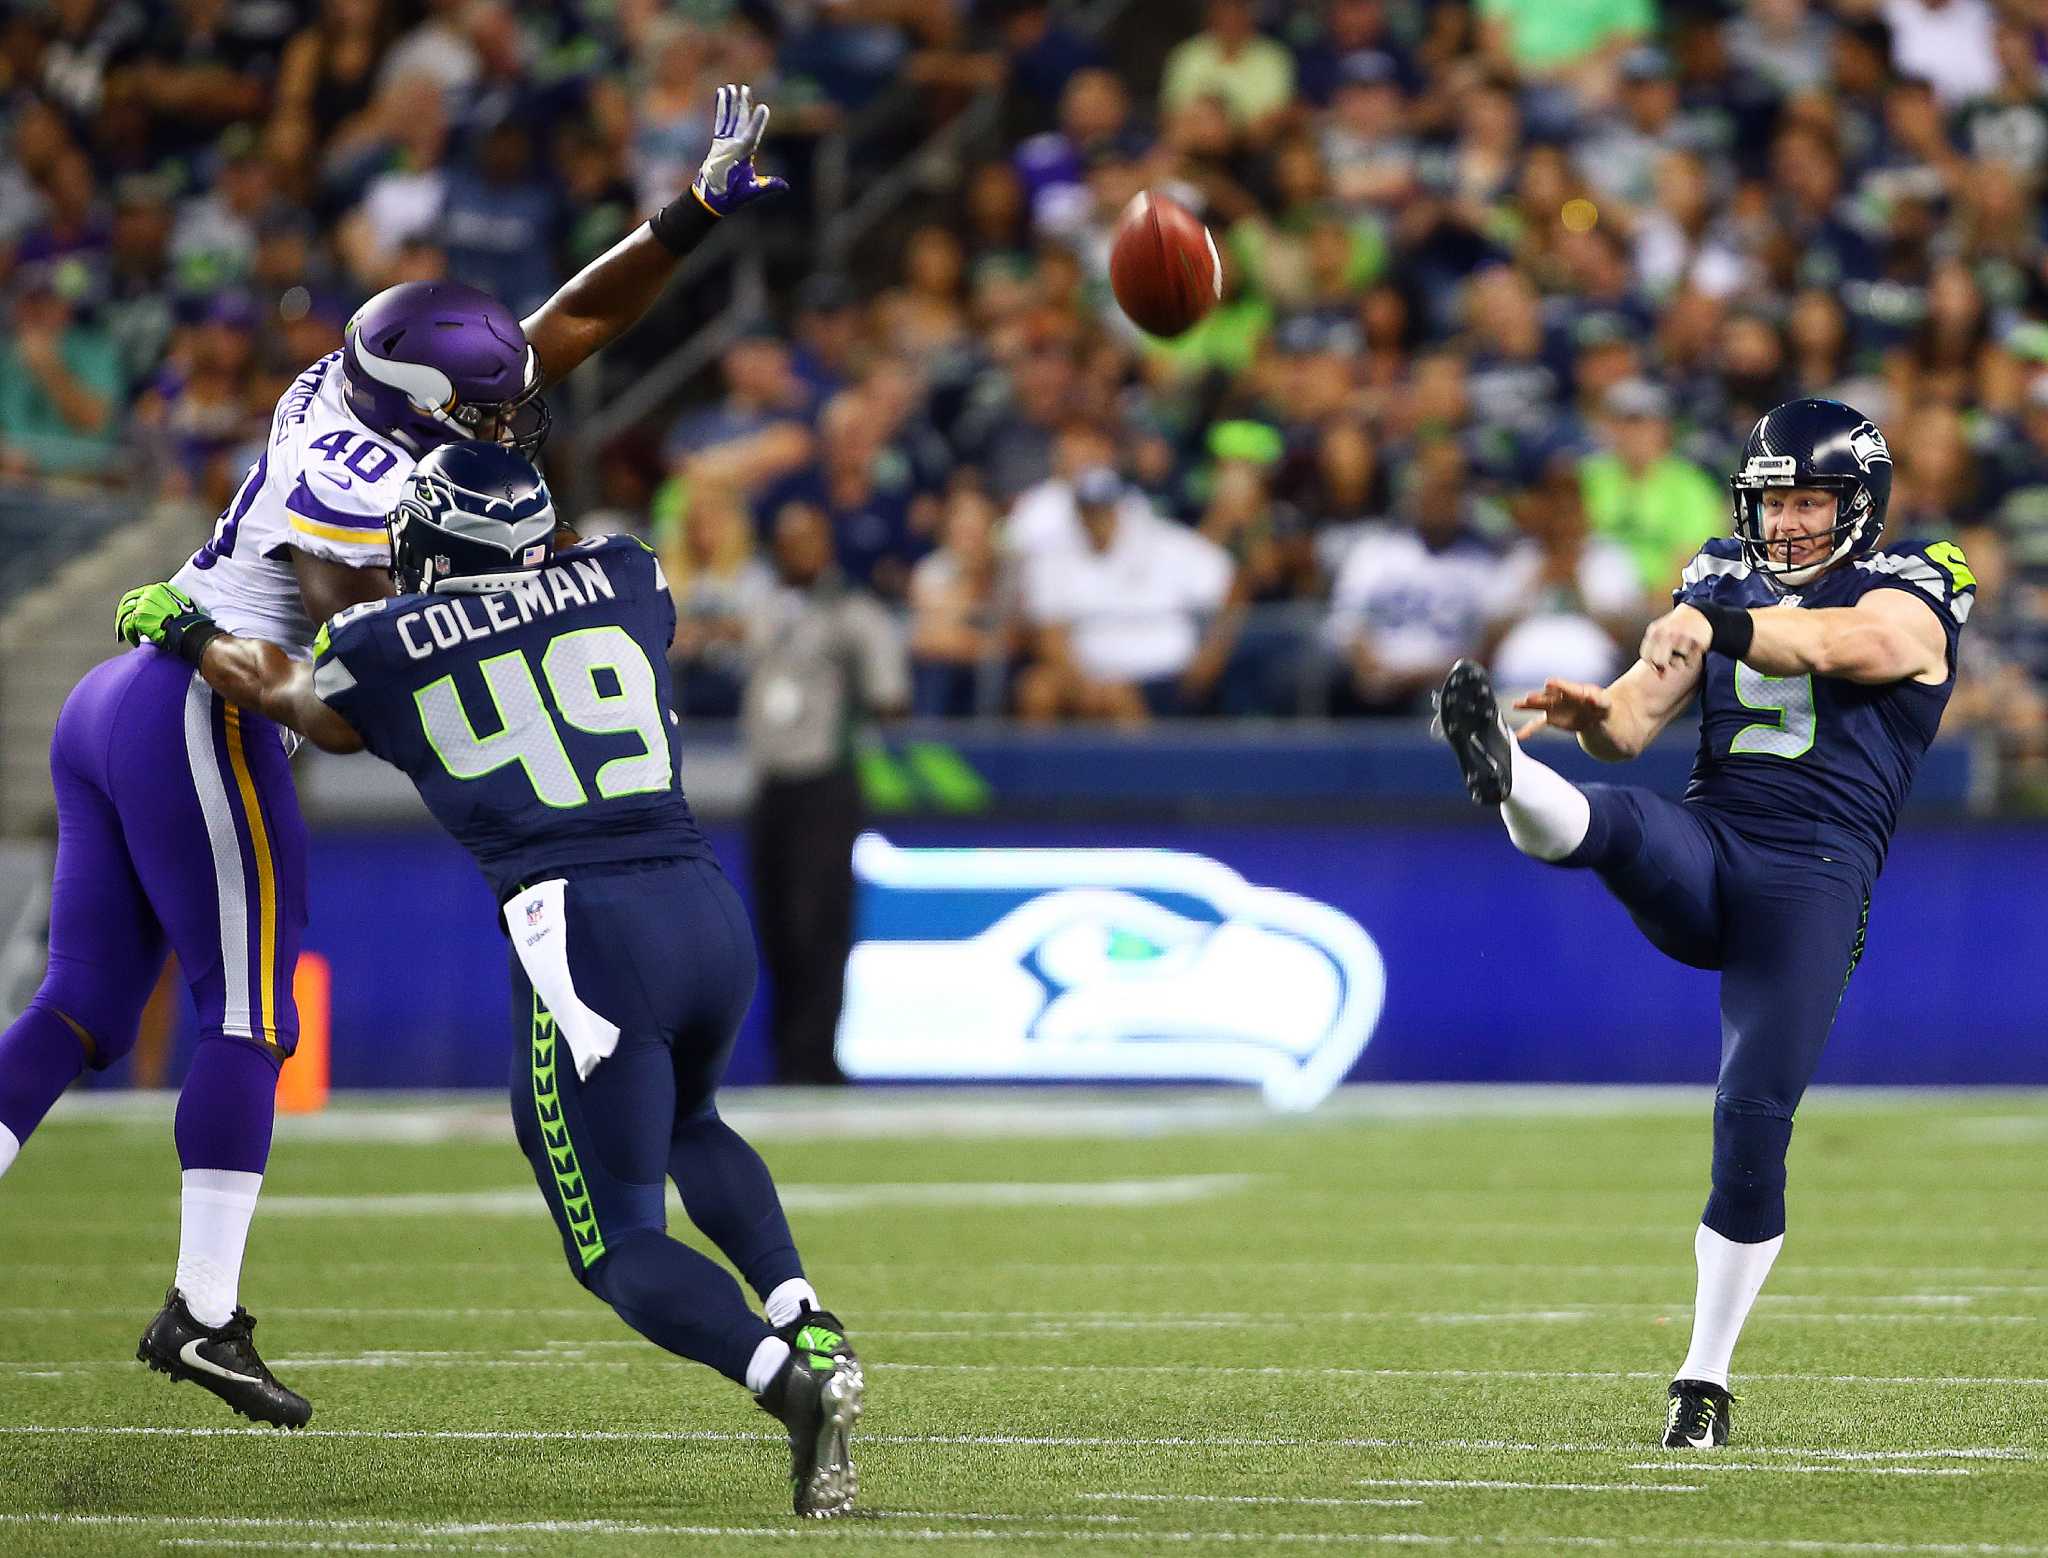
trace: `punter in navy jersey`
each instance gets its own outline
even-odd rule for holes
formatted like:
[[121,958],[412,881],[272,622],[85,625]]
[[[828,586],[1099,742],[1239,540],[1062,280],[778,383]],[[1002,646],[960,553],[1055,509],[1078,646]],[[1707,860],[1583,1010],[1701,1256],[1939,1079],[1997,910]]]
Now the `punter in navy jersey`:
[[[714,1096],[756,981],[756,953],[744,910],[698,828],[681,790],[667,657],[677,617],[657,558],[630,537],[582,543],[560,533],[547,486],[520,455],[493,445],[467,442],[430,452],[413,471],[388,527],[397,597],[344,610],[317,634],[311,666],[270,644],[225,633],[173,585],[149,585],[123,599],[120,630],[189,661],[213,689],[334,751],[367,750],[407,773],[436,819],[469,850],[495,888],[513,949],[513,1121],[577,1279],[650,1340],[744,1384],[789,1428],[796,1512],[822,1518],[850,1511],[857,1490],[848,1439],[861,1407],[863,1369],[835,1319],[817,1306],[767,1167],[719,1117]],[[674,1180],[689,1217],[762,1297],[764,1319],[720,1266],[666,1234],[664,1177]]]
[[1476,802],[1499,807],[1512,840],[1524,853],[1557,865],[1595,870],[1658,949],[1688,965],[1720,972],[1723,1045],[1715,1108],[1711,1190],[1695,1240],[1698,1282],[1691,1347],[1670,1389],[1663,1445],[1701,1449],[1727,1442],[1729,1365],[1738,1333],[1784,1239],[1786,1160],[1794,1112],[1817,1065],[1841,997],[1862,951],[1871,894],[1902,805],[1954,688],[1958,640],[1976,592],[1963,552],[1947,540],[1879,546],[1893,468],[1881,431],[1850,406],[1808,399],[1777,407],[1757,423],[1732,482],[1736,534],[1707,544],[1686,568],[1671,611],[1648,627],[1637,664],[1607,688],[1555,681],[1518,702],[1544,725],[1575,734],[1586,752],[1609,762],[1634,757],[1698,695],[1701,745],[1682,801],[1633,786],[1574,785],[1529,755],[1508,733],[1483,668],[1461,661],[1439,693],[1439,720]]

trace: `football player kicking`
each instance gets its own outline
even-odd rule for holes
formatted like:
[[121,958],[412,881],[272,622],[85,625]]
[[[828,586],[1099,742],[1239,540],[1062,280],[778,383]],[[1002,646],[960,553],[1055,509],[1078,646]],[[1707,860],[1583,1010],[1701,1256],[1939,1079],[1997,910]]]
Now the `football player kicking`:
[[1585,752],[1610,763],[1635,757],[1699,692],[1702,738],[1682,802],[1636,787],[1571,784],[1511,739],[1483,668],[1467,660],[1452,668],[1439,695],[1439,720],[1475,803],[1498,807],[1515,847],[1546,863],[1595,871],[1658,950],[1687,965],[1721,972],[1722,1057],[1715,1102],[1710,1192],[1696,1237],[1697,1291],[1690,1348],[1669,1393],[1665,1447],[1719,1447],[1729,1438],[1729,1363],[1742,1325],[1784,1240],[1787,1151],[1794,1117],[1863,946],[1869,899],[1904,799],[1953,689],[1958,641],[1976,583],[1955,544],[1914,542],[1878,547],[1894,470],[1881,432],[1853,408],[1808,398],[1776,407],[1755,425],[1734,478],[1735,536],[1708,542],[1685,570],[1673,610],[1648,627],[1637,663],[1608,688],[1555,681],[1516,702],[1553,728],[1575,734]]
[[[123,598],[117,628],[147,656],[197,671],[216,694],[336,752],[368,751],[406,772],[435,817],[471,852],[495,888],[513,944],[514,1122],[577,1278],[650,1341],[741,1381],[790,1429],[797,1513],[822,1518],[850,1510],[856,1489],[847,1438],[861,1408],[863,1373],[835,1318],[817,1308],[766,1165],[716,1114],[715,1093],[756,980],[756,953],[744,913],[681,793],[667,656],[677,615],[658,561],[639,541],[619,537],[555,550],[557,522],[546,485],[522,456],[488,444],[457,444],[429,453],[414,470],[389,527],[398,598],[345,609],[319,632],[311,665],[262,640],[229,635],[174,585],[150,585]],[[664,1174],[673,1177],[688,1214],[764,1299],[772,1324],[755,1315],[723,1269],[665,1233]]]
[[[301,1427],[312,1408],[263,1366],[238,1297],[245,1245],[270,1148],[277,1069],[298,1038],[292,981],[306,919],[305,835],[281,732],[258,712],[228,705],[171,656],[123,655],[90,671],[64,704],[50,747],[58,826],[46,976],[27,1011],[0,1036],[0,1175],[61,1093],[88,1067],[107,1068],[133,1048],[143,1006],[171,949],[199,1010],[200,1033],[179,1098],[174,1132],[183,1175],[175,1282],[137,1350],[149,1367],[204,1387],[253,1420]],[[720,218],[785,185],[756,174],[752,160],[769,116],[741,85],[718,90],[712,143],[692,189],[581,272],[523,322],[493,298],[458,283],[406,283],[375,295],[349,322],[344,349],[312,364],[279,401],[264,448],[208,542],[177,577],[179,587],[229,627],[306,657],[317,624],[349,604],[390,595],[386,521],[418,458],[437,446],[475,440],[537,450],[548,424],[539,392],[631,326],[655,301],[679,260]]]

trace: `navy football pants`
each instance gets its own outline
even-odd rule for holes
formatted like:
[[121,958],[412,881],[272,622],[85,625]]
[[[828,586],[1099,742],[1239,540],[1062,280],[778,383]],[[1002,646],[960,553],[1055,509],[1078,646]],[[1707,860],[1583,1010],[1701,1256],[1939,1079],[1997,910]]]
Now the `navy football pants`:
[[664,1176],[673,1177],[689,1217],[763,1297],[781,1282],[804,1275],[774,1184],[756,1152],[718,1117],[713,1099],[757,978],[756,952],[740,899],[711,860],[673,860],[568,872],[565,906],[570,974],[579,999],[622,1030],[615,1051],[580,1081],[569,1046],[513,957],[515,1047],[510,1096],[517,1135],[561,1233],[571,1272],[649,1340],[740,1380],[756,1346],[771,1332],[720,1266],[665,1235]]
[[1784,1232],[1785,1159],[1795,1110],[1818,1064],[1840,1001],[1861,952],[1868,910],[1868,883],[1859,865],[1828,858],[1816,849],[1758,843],[1741,835],[1722,817],[1637,787],[1586,785],[1592,820],[1586,839],[1561,865],[1595,870],[1655,947],[1685,965],[1721,972],[1722,1055],[1716,1096],[1712,1192],[1702,1221],[1736,1242],[1761,1242]]

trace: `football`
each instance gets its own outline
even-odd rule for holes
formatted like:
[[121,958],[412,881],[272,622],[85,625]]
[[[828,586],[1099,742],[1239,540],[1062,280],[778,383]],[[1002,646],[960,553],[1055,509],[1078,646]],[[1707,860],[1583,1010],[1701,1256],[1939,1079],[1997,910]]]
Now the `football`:
[[1177,337],[1198,322],[1222,297],[1221,263],[1209,230],[1185,207],[1169,197],[1143,191],[1130,202],[1119,221],[1113,240],[1109,277],[1118,305],[1132,322],[1152,336]]

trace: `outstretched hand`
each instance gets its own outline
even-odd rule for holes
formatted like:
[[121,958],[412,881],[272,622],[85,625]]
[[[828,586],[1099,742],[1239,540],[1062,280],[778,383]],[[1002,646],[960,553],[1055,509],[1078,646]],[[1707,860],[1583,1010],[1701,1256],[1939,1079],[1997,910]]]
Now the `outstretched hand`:
[[1613,707],[1611,693],[1604,687],[1552,678],[1544,686],[1517,699],[1512,707],[1519,710],[1536,711],[1539,716],[1516,732],[1518,739],[1526,741],[1538,730],[1548,727],[1572,734],[1595,730],[1604,725]]
[[730,83],[717,90],[711,144],[692,187],[699,200],[715,214],[722,217],[758,199],[788,189],[786,179],[758,174],[753,163],[770,117],[769,107],[752,103],[750,86]]

